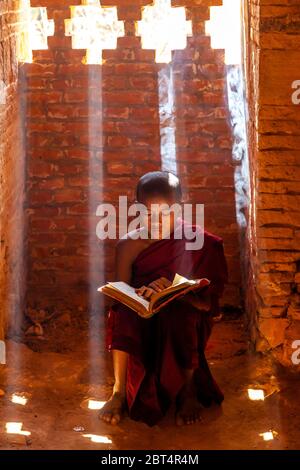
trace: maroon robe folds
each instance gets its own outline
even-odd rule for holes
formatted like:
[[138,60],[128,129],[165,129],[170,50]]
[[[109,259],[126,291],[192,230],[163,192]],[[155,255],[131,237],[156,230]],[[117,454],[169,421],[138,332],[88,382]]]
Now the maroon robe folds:
[[[227,281],[227,265],[224,255],[222,239],[205,231],[203,248],[196,250],[186,250],[186,243],[192,240],[175,238],[176,228],[169,238],[155,241],[139,254],[133,264],[131,286],[138,287],[148,284],[161,277],[165,277],[172,281],[175,274],[178,273],[190,279],[207,277],[212,283],[206,288],[211,294],[211,312],[201,311],[179,300],[175,300],[149,319],[144,319],[132,310],[118,302],[111,307],[108,318],[107,341],[108,350],[120,350],[129,353],[127,377],[127,401],[130,418],[141,420],[153,426],[164,414],[184,384],[183,369],[194,369],[199,401],[206,407],[213,403],[221,403],[224,397],[211,374],[204,352],[212,328],[213,317],[219,315],[219,299],[222,294],[224,285]],[[201,230],[199,226],[188,226],[195,230]]]

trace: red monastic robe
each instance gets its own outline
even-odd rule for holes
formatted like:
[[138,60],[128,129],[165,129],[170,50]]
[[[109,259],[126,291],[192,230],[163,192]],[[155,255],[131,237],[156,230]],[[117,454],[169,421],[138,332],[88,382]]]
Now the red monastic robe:
[[[212,283],[206,288],[211,295],[211,312],[200,311],[194,307],[175,300],[149,319],[143,319],[132,310],[118,302],[111,307],[108,318],[107,339],[108,350],[120,350],[129,353],[127,376],[127,401],[130,418],[137,420],[141,420],[153,426],[164,414],[184,384],[183,369],[194,369],[197,388],[198,399],[206,408],[214,402],[220,404],[224,399],[223,395],[211,374],[204,352],[213,325],[213,317],[219,315],[219,299],[222,294],[224,285],[227,281],[227,265],[224,255],[222,239],[204,230],[204,246],[197,250],[186,250],[186,242],[191,240],[174,238],[175,230],[168,239],[157,240],[141,252],[134,261],[132,272],[132,286],[137,287],[148,284],[160,277],[165,277],[172,281],[176,272],[190,279],[207,277]],[[199,226],[190,226],[194,230],[201,230]]]

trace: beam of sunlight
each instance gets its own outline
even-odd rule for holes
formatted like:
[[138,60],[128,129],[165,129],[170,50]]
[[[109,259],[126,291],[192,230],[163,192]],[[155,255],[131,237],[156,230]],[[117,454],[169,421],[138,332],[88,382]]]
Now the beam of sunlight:
[[247,220],[246,215],[249,204],[250,183],[248,151],[247,132],[247,106],[245,98],[244,81],[242,62],[242,47],[243,43],[242,26],[243,4],[241,0],[224,0],[222,6],[214,6],[210,7],[210,20],[206,21],[205,26],[206,35],[210,35],[212,49],[225,49],[225,63],[227,66],[227,98],[233,137],[233,142],[232,157],[235,162],[234,179],[235,184],[236,216],[239,227],[243,230],[247,227]]
[[158,71],[158,92],[159,104],[160,138],[161,169],[167,171],[177,173],[176,152],[176,143],[175,136],[176,132],[175,109],[175,101],[173,68],[171,63],[172,57],[172,51],[185,49],[187,45],[187,37],[192,35],[192,22],[186,19],[186,11],[185,7],[173,7],[170,0],[155,0],[153,4],[142,7],[142,20],[136,22],[136,34],[141,37],[142,48],[146,49],[155,50],[155,59],[157,63],[162,63],[167,64]]
[[0,339],[0,364],[6,364],[6,348],[5,341],[2,339]]
[[161,164],[161,169],[165,171],[170,171],[176,174],[177,173],[176,152],[176,137],[175,100],[173,69],[172,65],[170,64],[160,69],[158,73],[158,89],[159,109],[160,131],[160,142]]
[[103,173],[104,169],[103,154],[103,148],[104,144],[103,133],[102,75],[103,71],[103,67],[90,65],[88,71],[88,142],[89,164],[88,208],[89,232],[89,307],[88,305],[89,313],[89,380],[91,384],[99,382],[99,357],[102,356],[103,344],[104,299],[97,291],[97,286],[105,284],[105,257],[104,242],[98,239],[96,234],[97,218],[96,213],[98,205],[103,203]]
[[9,434],[17,434],[27,436],[31,435],[31,432],[22,430],[23,424],[22,422],[9,422],[7,423],[6,424],[6,432]]
[[248,149],[246,118],[247,114],[245,98],[244,81],[243,71],[240,65],[227,66],[227,93],[233,139],[232,157],[235,163],[234,177],[235,189],[236,211],[236,216],[239,227],[243,228],[247,228],[247,220],[246,215],[249,204],[250,184]]
[[93,434],[83,434],[83,437],[87,438],[91,440],[91,442],[105,444],[112,444],[112,440],[110,439],[106,436],[99,435]]
[[239,164],[235,164],[234,177],[235,184],[236,216],[238,225],[242,229],[247,228],[247,222],[246,215],[249,204],[249,199],[250,185],[248,153],[247,132],[246,124],[247,118],[247,107],[245,99],[244,80],[242,62],[242,47],[243,43],[242,26],[242,18],[243,10],[241,0],[224,0],[223,5],[210,7],[210,20],[205,22],[206,34],[210,36],[212,49],[225,49],[225,63],[227,66],[227,97],[233,136],[233,145],[232,154],[233,160]]
[[248,396],[250,400],[256,401],[261,400],[263,401],[265,398],[264,391],[260,389],[248,389]]

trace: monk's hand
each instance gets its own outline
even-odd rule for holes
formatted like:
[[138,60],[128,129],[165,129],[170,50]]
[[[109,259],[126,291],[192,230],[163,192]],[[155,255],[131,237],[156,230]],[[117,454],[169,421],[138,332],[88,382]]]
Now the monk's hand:
[[142,287],[135,289],[135,291],[139,296],[143,297],[148,300],[150,300],[150,299],[155,292],[154,289],[153,289],[148,286],[142,286]]
[[163,277],[161,277],[154,281],[149,284],[148,287],[152,289],[156,292],[160,292],[171,285],[172,284],[167,278]]

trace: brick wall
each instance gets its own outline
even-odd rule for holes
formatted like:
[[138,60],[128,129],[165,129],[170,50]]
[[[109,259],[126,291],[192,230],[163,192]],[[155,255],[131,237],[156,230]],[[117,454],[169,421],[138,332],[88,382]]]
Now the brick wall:
[[299,31],[300,5],[298,0],[251,0],[250,7],[251,38],[248,55],[254,74],[249,86],[252,98],[250,132],[252,187],[252,231],[251,235],[252,251],[253,284],[255,289],[254,299],[249,299],[252,306],[252,336],[258,350],[266,351],[271,349],[276,357],[284,364],[291,366],[292,342],[300,339],[300,287],[299,283],[300,257],[300,212],[299,208],[300,180],[299,154],[300,150],[300,106],[292,103],[292,83],[300,78],[299,64],[300,60],[300,35]]
[[[80,63],[86,51],[71,49],[71,38],[64,36],[64,19],[70,17],[69,6],[81,2],[68,0],[44,0],[42,4],[48,7],[48,18],[55,20],[56,35],[48,40],[49,50],[34,52],[34,63],[24,66],[24,98],[27,104],[27,212],[29,225],[27,303],[33,306],[42,307],[85,309],[91,299],[90,294],[103,279],[112,278],[114,261],[114,242],[104,243],[96,239],[95,230],[99,218],[94,216],[97,205],[103,202],[118,202],[118,194],[127,194],[131,201],[134,196],[134,186],[139,176],[148,171],[161,168],[158,81],[158,73],[163,66],[155,63],[154,52],[141,49],[140,39],[134,36],[134,20],[140,20],[141,5],[151,3],[145,0],[107,0],[104,5],[118,5],[119,19],[125,21],[126,37],[118,39],[118,50],[103,52],[104,65],[85,65]],[[178,171],[189,201],[206,203],[206,228],[223,236],[230,270],[230,283],[223,302],[235,306],[240,305],[240,295],[238,232],[235,216],[235,202],[229,117],[226,100],[226,75],[223,51],[210,50],[210,41],[204,34],[204,21],[209,19],[209,5],[220,5],[221,1],[176,0],[173,5],[187,6],[188,18],[194,22],[194,36],[188,40],[187,50],[175,52],[173,64],[176,99],[176,148]],[[92,302],[99,307],[99,299],[97,293]],[[41,2],[32,0],[31,6],[41,6]]]
[[24,160],[22,128],[22,113],[19,106],[18,87],[18,67],[16,55],[16,48],[19,32],[19,18],[16,1],[2,0],[0,4],[0,126],[0,179],[1,183],[0,194],[0,341],[4,337],[4,329],[10,326],[12,330],[17,330],[22,316],[24,284],[23,233],[24,233],[23,216],[24,182]]

